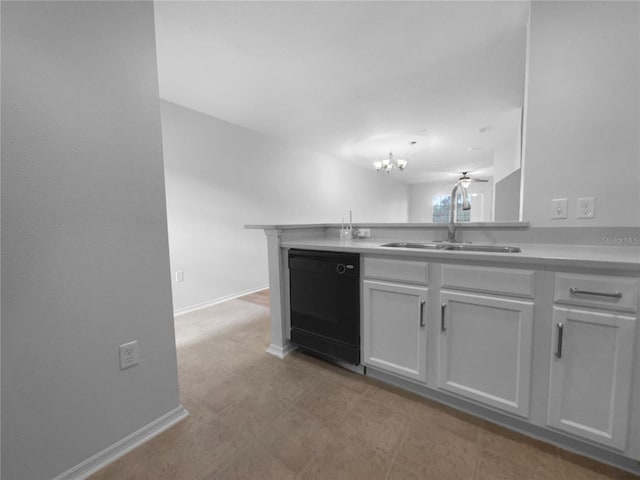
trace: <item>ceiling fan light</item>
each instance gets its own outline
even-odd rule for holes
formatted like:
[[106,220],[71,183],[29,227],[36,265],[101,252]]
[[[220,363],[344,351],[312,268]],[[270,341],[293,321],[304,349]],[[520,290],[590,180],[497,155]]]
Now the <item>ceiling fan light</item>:
[[401,171],[405,169],[408,163],[406,160],[402,159],[398,159],[397,161],[397,165],[399,169]]
[[379,172],[382,168],[383,165],[381,161],[377,161],[373,163],[373,164],[376,170],[377,171]]

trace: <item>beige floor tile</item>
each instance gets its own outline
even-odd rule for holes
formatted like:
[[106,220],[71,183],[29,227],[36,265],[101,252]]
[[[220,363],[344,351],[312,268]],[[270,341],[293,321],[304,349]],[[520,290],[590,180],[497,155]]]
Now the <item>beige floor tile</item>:
[[385,480],[439,480],[434,477],[429,478],[425,477],[424,473],[417,472],[399,464],[396,462],[394,462],[389,471]]
[[367,396],[355,406],[340,426],[340,430],[355,441],[364,443],[383,454],[393,456],[403,437],[408,425],[409,414],[393,405],[386,405],[369,400]]
[[312,457],[322,450],[328,440],[332,436],[333,430],[322,421],[293,407],[278,418],[260,438],[257,443],[261,445],[268,451],[291,469],[297,473],[305,466]]
[[639,479],[640,477],[607,465],[573,453],[565,450],[558,449],[558,455],[560,459],[561,468],[564,473],[565,480],[574,480],[574,478],[583,478],[586,480],[602,480],[607,479],[624,480]]
[[313,415],[331,426],[339,426],[356,403],[363,397],[353,390],[338,384],[323,379],[318,382],[306,393],[295,402],[295,405],[305,412]]
[[[313,374],[309,372],[291,365],[287,365],[276,359],[270,359],[258,365],[243,369],[240,373],[240,377],[252,385],[253,388],[260,390],[269,388],[274,390],[284,399],[291,402],[298,398],[319,382],[322,377],[318,374]],[[278,362],[280,365],[275,365],[271,362]]]
[[241,432],[254,438],[266,430],[289,406],[285,401],[272,390],[268,389],[264,390],[255,390],[249,395],[239,400],[220,412],[218,416],[219,420],[230,428]]
[[198,418],[189,423],[190,417],[182,423],[153,439],[149,444],[149,448],[157,452],[156,471],[174,476],[169,478],[205,478],[219,468],[251,439],[245,432],[228,426],[215,419]]
[[502,428],[493,428],[490,430],[486,428],[484,429],[479,429],[478,440],[483,451],[492,451],[498,453],[522,464],[527,464],[532,451],[531,447],[529,447],[527,437],[507,430]]
[[317,378],[325,378],[324,371],[324,366],[327,362],[319,359],[307,354],[294,351],[281,361],[291,367],[293,367],[308,373],[308,374]]
[[327,364],[329,365],[321,370],[322,375],[324,375],[327,380],[333,383],[352,390],[358,393],[363,393],[369,388],[369,383],[364,375],[356,373],[332,364]]
[[210,361],[216,365],[232,370],[234,370],[245,365],[255,365],[260,364],[266,354],[246,347],[237,342],[230,340],[218,342],[207,352],[202,352]]
[[611,477],[574,463],[561,461],[561,471],[563,475],[563,479],[570,480],[608,480],[616,477]]
[[[143,458],[133,452],[127,455],[91,478],[91,480],[172,480],[181,479],[200,480],[208,478],[211,474],[221,466],[226,459],[235,454],[242,444],[231,431],[219,424],[214,432],[204,435],[196,435],[192,437],[179,435],[170,439],[165,438],[159,442],[155,439],[140,448],[145,452]],[[196,438],[206,438],[205,443],[201,445],[196,442]]]
[[[501,454],[493,450],[481,450],[478,456],[478,463],[476,477],[477,480],[512,480],[529,479],[532,473],[526,465],[516,460],[514,460],[507,454]],[[558,470],[557,474],[559,477],[560,473]]]
[[193,364],[183,360],[181,367],[178,372],[178,379],[180,388],[181,396],[190,396],[196,398],[200,398],[205,396],[207,392],[213,389],[215,385],[227,379],[233,379],[234,375],[230,370],[214,365],[189,367]]
[[412,393],[390,385],[385,384],[376,380],[368,380],[369,386],[365,393],[366,398],[386,406],[391,406],[412,415],[415,410],[421,403],[426,402],[426,400]]
[[141,480],[145,478],[145,474],[144,470],[147,465],[153,463],[155,452],[151,449],[146,444],[141,446],[102,469],[91,477],[91,480]]
[[234,340],[243,346],[258,351],[266,351],[270,343],[270,329],[260,328],[249,328],[238,332],[233,337]]
[[436,425],[441,428],[447,430],[472,442],[476,441],[480,431],[486,422],[448,407],[440,405],[431,401],[426,400],[423,402],[418,403],[412,413],[413,420],[431,425]]
[[[217,379],[211,380],[206,384],[209,387],[205,389],[203,393],[196,397],[199,402],[215,414],[219,414],[230,406],[247,398],[256,396],[257,392],[252,387],[249,383],[234,377],[224,377],[219,380]],[[191,397],[191,394],[186,395]]]
[[295,473],[274,456],[258,445],[252,444],[244,449],[225,467],[208,478],[212,480],[295,480]]
[[337,433],[330,438],[322,451],[309,462],[298,477],[307,480],[369,480],[384,479],[391,465],[391,458],[384,456],[363,444],[341,434]]
[[192,448],[188,450],[180,449],[174,452],[169,456],[157,457],[156,461],[146,464],[142,473],[141,479],[150,480],[173,480],[177,479],[206,480],[220,467],[219,463],[220,459],[215,460],[210,456],[206,450],[199,448]]
[[563,480],[561,461],[557,454],[552,452],[549,450],[544,451],[536,448],[532,448],[531,453],[524,465],[528,469],[531,480]]
[[477,442],[455,432],[444,428],[434,423],[412,422],[398,450],[395,461],[402,466],[420,473],[426,478],[438,478],[443,480],[456,479],[472,479],[475,471],[478,454]]

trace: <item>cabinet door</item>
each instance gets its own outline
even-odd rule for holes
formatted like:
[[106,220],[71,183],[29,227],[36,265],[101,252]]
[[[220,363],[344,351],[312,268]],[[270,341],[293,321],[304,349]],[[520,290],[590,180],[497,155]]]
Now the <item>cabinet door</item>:
[[363,280],[363,310],[364,364],[422,382],[426,382],[426,314],[427,288],[393,283]]
[[525,417],[529,416],[533,329],[533,302],[522,301],[462,293],[442,292],[441,327],[439,342],[438,387],[443,389],[490,406]]
[[548,412],[548,425],[563,431],[621,450],[626,447],[632,370],[632,360],[635,336],[636,318],[606,313],[602,313],[555,307],[553,316],[554,328],[551,358]]

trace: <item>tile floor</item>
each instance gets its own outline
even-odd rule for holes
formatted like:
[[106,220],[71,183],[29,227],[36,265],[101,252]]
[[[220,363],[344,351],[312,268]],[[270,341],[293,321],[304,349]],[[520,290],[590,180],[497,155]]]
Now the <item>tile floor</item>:
[[187,419],[93,475],[90,480],[332,479],[516,480],[595,480],[639,478],[538,442],[373,380],[333,366],[300,353],[293,353],[282,361],[264,353],[269,341],[269,308],[265,291],[181,316],[175,319],[182,404],[192,413]]

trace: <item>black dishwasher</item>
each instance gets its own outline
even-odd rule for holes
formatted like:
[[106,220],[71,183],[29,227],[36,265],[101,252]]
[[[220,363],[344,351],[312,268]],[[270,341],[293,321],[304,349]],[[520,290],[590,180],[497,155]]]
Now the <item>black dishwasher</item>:
[[291,340],[305,349],[356,365],[360,364],[360,305],[359,282],[359,254],[291,249],[289,253],[291,331]]

